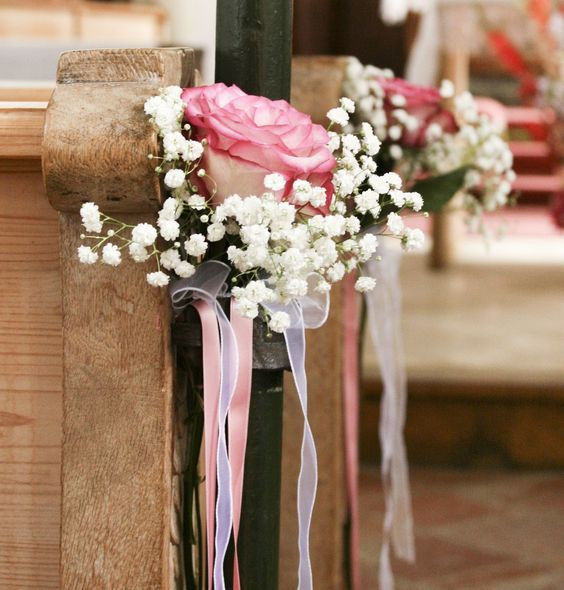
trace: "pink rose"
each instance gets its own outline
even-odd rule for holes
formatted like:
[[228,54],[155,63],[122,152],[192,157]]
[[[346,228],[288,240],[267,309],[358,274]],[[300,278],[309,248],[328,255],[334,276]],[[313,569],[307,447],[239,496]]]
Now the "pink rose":
[[[453,114],[442,106],[442,99],[438,88],[416,85],[399,78],[379,78],[378,82],[385,92],[385,98],[384,105],[389,123],[393,118],[392,111],[399,108],[405,110],[410,115],[415,117],[419,123],[418,129],[412,130],[404,129],[399,143],[406,147],[423,147],[426,143],[426,130],[433,123],[440,125],[444,132],[449,133],[457,132],[458,128]],[[396,94],[405,98],[405,106],[399,106],[392,104],[392,99]]]
[[[264,179],[266,175],[275,172],[280,173],[286,180],[285,187],[276,193],[278,200],[288,200],[295,179],[304,179],[327,190],[326,206],[310,212],[327,214],[333,190],[331,180],[336,161],[327,147],[329,139],[327,131],[321,125],[313,124],[310,117],[296,110],[285,100],[273,101],[263,97],[248,95],[236,86],[215,85],[188,88],[183,91],[182,99],[186,104],[185,117],[195,131],[195,138],[199,140],[206,138],[208,143],[205,150],[201,165],[217,184],[216,201],[220,202],[228,195],[236,193],[242,196],[259,195],[265,192]],[[207,191],[213,191],[212,182],[206,179]]]

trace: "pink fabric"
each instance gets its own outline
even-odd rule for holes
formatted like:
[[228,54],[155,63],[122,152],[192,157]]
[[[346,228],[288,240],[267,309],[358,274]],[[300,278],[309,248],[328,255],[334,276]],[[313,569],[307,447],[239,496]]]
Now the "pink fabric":
[[354,288],[355,277],[352,272],[344,279],[343,308],[344,337],[343,356],[343,389],[345,448],[346,462],[346,479],[350,518],[350,550],[351,590],[361,590],[359,535],[358,480],[358,434],[359,392],[358,388],[359,372],[358,344],[359,340],[357,294]]
[[220,382],[219,360],[220,356],[220,342],[218,325],[215,312],[211,305],[201,299],[193,304],[200,317],[202,326],[203,370],[204,392],[204,429],[205,451],[205,479],[207,538],[208,589],[212,590],[213,584],[213,578],[215,515],[216,477],[218,417]]
[[247,441],[249,412],[251,395],[253,350],[253,320],[242,316],[236,309],[232,299],[231,304],[231,322],[237,342],[239,357],[239,366],[238,377],[229,412],[228,430],[229,434],[229,456],[231,467],[232,481],[234,555],[233,590],[241,590],[237,549],[237,542],[240,523],[243,490],[245,454]]
[[247,95],[236,86],[214,85],[183,89],[182,100],[186,103],[185,118],[192,125],[197,139],[207,139],[209,148],[205,150],[202,164],[216,183],[205,177],[206,188],[211,193],[215,189],[217,203],[233,192],[243,196],[261,195],[264,191],[263,177],[272,172],[283,174],[287,184],[276,196],[281,200],[286,200],[291,192],[293,180],[305,179],[327,190],[327,200],[325,206],[311,212],[327,214],[332,193],[332,171],[337,163],[327,147],[329,139],[327,131],[321,125],[313,124],[309,116],[296,110],[285,100],[272,101],[264,97]]

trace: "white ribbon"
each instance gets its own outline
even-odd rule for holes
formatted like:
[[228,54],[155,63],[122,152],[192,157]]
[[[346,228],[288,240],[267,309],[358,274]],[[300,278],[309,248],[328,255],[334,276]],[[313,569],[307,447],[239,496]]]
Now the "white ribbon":
[[[233,522],[233,514],[231,492],[231,475],[225,433],[226,420],[237,379],[238,356],[236,340],[230,322],[217,300],[217,296],[226,292],[226,280],[229,274],[229,266],[217,261],[207,261],[198,266],[196,273],[190,278],[176,281],[171,287],[170,292],[173,308],[178,313],[188,305],[191,299],[198,298],[204,299],[216,310],[221,336],[221,383],[219,405],[219,438],[217,456],[217,490],[215,553],[213,578],[215,590],[225,590],[225,582],[223,574],[223,564]],[[299,575],[298,590],[313,590],[312,572],[309,551],[309,534],[318,481],[317,460],[313,434],[308,419],[307,400],[308,396],[305,366],[305,328],[317,328],[325,323],[329,310],[329,294],[319,294],[312,290],[314,295],[295,300],[286,305],[276,304],[264,305],[271,313],[282,311],[290,315],[290,326],[284,333],[291,368],[304,418],[304,427],[301,452],[301,465],[298,483],[297,503],[299,530]]]
[[284,333],[291,368],[304,419],[304,426],[301,450],[301,465],[299,474],[297,495],[299,564],[298,575],[298,590],[313,590],[313,581],[309,545],[310,527],[317,489],[318,475],[317,457],[313,435],[308,418],[308,402],[307,379],[305,367],[305,328],[317,328],[325,323],[329,310],[329,294],[318,294],[293,301],[289,305],[269,304],[264,305],[271,313],[282,311],[290,315],[290,326]]
[[236,339],[230,322],[216,298],[225,291],[225,285],[231,269],[220,261],[208,261],[198,266],[196,273],[190,278],[177,280],[171,285],[170,292],[173,309],[178,313],[189,304],[191,299],[203,299],[213,307],[217,316],[221,339],[220,387],[218,420],[219,424],[217,456],[217,493],[216,510],[215,557],[213,571],[214,589],[225,590],[225,584],[223,568],[226,553],[230,538],[233,520],[233,511],[231,493],[231,472],[227,449],[226,432],[226,420],[237,380],[238,366],[238,352]]
[[381,469],[385,501],[385,512],[379,574],[380,590],[393,590],[394,582],[390,559],[390,541],[398,557],[413,562],[415,557],[414,535],[406,451],[403,435],[405,421],[407,397],[405,367],[401,329],[401,289],[399,279],[401,251],[388,249],[383,244],[384,240],[380,240],[379,251],[382,260],[372,258],[365,266],[366,274],[377,280],[376,289],[365,294],[369,330],[378,355],[383,384],[379,433],[382,453]]

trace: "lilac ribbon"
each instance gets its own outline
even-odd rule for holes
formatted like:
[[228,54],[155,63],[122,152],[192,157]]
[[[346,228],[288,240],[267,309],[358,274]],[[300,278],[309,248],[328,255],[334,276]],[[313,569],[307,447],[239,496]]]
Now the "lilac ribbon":
[[329,299],[327,294],[316,294],[285,305],[268,303],[264,305],[271,313],[282,311],[290,315],[290,326],[285,330],[284,334],[291,368],[304,419],[304,426],[301,450],[301,464],[298,482],[297,498],[299,563],[298,576],[298,590],[313,590],[313,582],[309,544],[310,529],[317,488],[318,474],[317,458],[313,434],[308,418],[308,401],[307,378],[305,367],[305,328],[318,328],[326,321],[329,309]]
[[238,353],[236,340],[231,324],[216,298],[224,291],[230,268],[225,264],[218,261],[207,261],[197,267],[196,273],[192,277],[175,281],[170,288],[170,295],[173,309],[177,314],[195,299],[202,299],[209,303],[215,310],[220,330],[221,344],[219,411],[219,426],[217,456],[217,491],[215,545],[215,558],[213,568],[214,590],[225,590],[225,583],[223,571],[225,556],[231,533],[233,518],[233,511],[231,493],[231,472],[227,449],[226,432],[226,421],[231,401],[237,380],[238,360]]
[[381,414],[379,432],[382,454],[381,470],[385,501],[385,512],[379,576],[380,590],[393,590],[394,582],[390,559],[390,543],[393,543],[395,552],[400,558],[413,562],[415,558],[415,553],[408,468],[403,432],[405,421],[407,395],[404,354],[401,333],[401,289],[399,279],[401,251],[386,249],[380,239],[379,252],[382,260],[371,259],[365,266],[365,273],[377,280],[376,288],[365,295],[369,328],[373,342],[378,354],[384,389],[381,404]]
[[[196,272],[192,277],[175,281],[169,289],[173,308],[177,315],[195,299],[202,299],[212,305],[217,315],[221,338],[221,372],[219,406],[219,438],[217,456],[217,490],[215,554],[213,577],[215,590],[225,590],[225,582],[223,574],[223,565],[233,523],[233,510],[231,494],[231,472],[225,434],[226,421],[237,380],[238,354],[236,339],[229,320],[217,300],[218,295],[226,294],[226,281],[230,271],[229,266],[217,261],[208,261],[198,266]],[[307,378],[305,368],[305,328],[318,328],[326,321],[329,309],[329,299],[327,294],[316,294],[285,305],[273,304],[264,305],[270,312],[285,311],[290,317],[290,326],[284,333],[291,368],[304,418],[304,427],[301,452],[301,465],[298,483],[297,503],[299,530],[299,575],[298,590],[313,590],[311,562],[309,551],[309,534],[318,481],[316,449],[307,411]]]

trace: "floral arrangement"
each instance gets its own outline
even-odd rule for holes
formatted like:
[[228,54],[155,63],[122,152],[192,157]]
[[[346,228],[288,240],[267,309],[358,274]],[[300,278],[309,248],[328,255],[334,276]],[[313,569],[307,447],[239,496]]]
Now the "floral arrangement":
[[[85,203],[80,210],[86,233],[77,254],[82,263],[93,264],[100,260],[110,266],[119,266],[125,251],[135,262],[155,265],[146,278],[151,286],[165,287],[173,277],[186,278],[194,274],[198,265],[208,260],[222,260],[231,266],[230,291],[241,314],[251,319],[262,313],[272,331],[283,332],[289,325],[289,316],[283,310],[270,314],[263,305],[271,302],[285,304],[312,291],[326,292],[347,273],[358,269],[376,253],[378,244],[376,233],[395,237],[409,250],[419,247],[424,239],[421,230],[405,227],[401,212],[406,209],[421,211],[424,202],[419,192],[402,192],[402,180],[396,172],[378,173],[375,159],[382,144],[369,123],[352,130],[349,119],[355,112],[355,102],[343,97],[340,105],[328,112],[330,132],[312,123],[310,118],[285,102],[247,95],[236,86],[215,85],[192,88],[167,87],[145,103],[145,113],[159,135],[163,153],[148,155],[168,192],[155,224],[143,223],[133,226],[103,214],[94,203]],[[373,289],[375,280],[363,275],[356,280],[356,289],[361,292]],[[330,130],[337,127],[347,127],[351,132]]]
[[[424,195],[426,211],[440,210],[456,193],[463,193],[463,207],[469,212],[469,222],[475,225],[479,224],[482,211],[492,211],[508,203],[515,175],[512,169],[512,153],[495,125],[488,116],[479,112],[476,102],[468,91],[454,97],[454,86],[450,81],[444,80],[439,89],[411,84],[395,77],[391,71],[363,64],[351,57],[347,70],[343,88],[345,94],[358,104],[350,128],[357,129],[367,122],[374,126],[376,135],[384,142],[378,158],[378,165],[397,171],[408,186]],[[445,99],[452,99],[451,106],[445,106]]]

